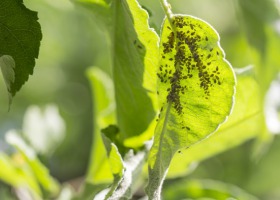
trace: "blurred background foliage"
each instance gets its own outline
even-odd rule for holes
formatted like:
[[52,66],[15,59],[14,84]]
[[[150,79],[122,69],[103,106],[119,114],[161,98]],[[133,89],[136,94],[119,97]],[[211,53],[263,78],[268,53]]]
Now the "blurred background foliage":
[[[56,138],[46,137],[46,141],[51,138],[57,146],[49,147],[52,152],[38,151],[39,158],[50,171],[51,175],[62,183],[77,180],[85,175],[90,157],[90,152],[92,140],[93,125],[92,99],[90,85],[85,74],[86,69],[91,66],[98,66],[110,75],[110,52],[107,38],[102,29],[91,15],[83,9],[77,8],[67,0],[24,0],[26,7],[38,12],[39,20],[42,27],[43,39],[41,43],[40,52],[33,75],[13,100],[11,110],[7,112],[8,99],[3,79],[0,83],[0,122],[0,151],[11,154],[15,150],[5,141],[6,133],[10,130],[22,130],[27,127],[27,110],[34,108],[29,106],[37,105],[37,120],[41,114],[42,120],[46,122],[48,117],[47,110],[49,104],[55,105],[52,110],[58,116],[61,123],[58,128],[49,132],[57,132],[60,137]],[[277,135],[273,142],[263,157],[256,161],[252,159],[253,147],[253,140],[200,163],[196,169],[189,175],[180,179],[190,178],[201,179],[213,179],[236,185],[261,199],[271,200],[280,199],[280,175],[279,171],[280,165],[279,155],[280,151],[280,140]],[[235,68],[245,67],[253,63],[254,59],[250,51],[249,42],[246,38],[244,26],[241,22],[240,10],[235,0],[213,0],[209,1],[201,0],[170,0],[174,13],[190,14],[203,19],[211,24],[219,32],[221,39],[221,45],[226,53],[226,57]],[[144,0],[139,0],[140,4],[144,6],[151,15],[150,24],[159,33],[164,13],[158,1]],[[0,182],[0,199],[7,199],[11,192],[6,184]],[[166,195],[173,190],[168,188],[175,182],[171,180],[165,183]],[[44,130],[48,134],[48,127],[42,128],[39,123],[33,124],[37,131]],[[40,133],[33,132],[33,138],[41,137]],[[22,135],[28,140],[29,135]],[[263,10],[268,14],[271,10]]]

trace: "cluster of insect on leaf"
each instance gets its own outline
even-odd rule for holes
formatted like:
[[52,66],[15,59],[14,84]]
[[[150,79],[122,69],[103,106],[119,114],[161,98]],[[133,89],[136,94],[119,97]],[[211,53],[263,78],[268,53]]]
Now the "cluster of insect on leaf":
[[[163,42],[163,53],[161,56],[162,59],[167,59],[171,62],[170,65],[166,64],[159,67],[159,71],[157,75],[161,83],[169,83],[171,87],[167,88],[168,94],[167,98],[167,102],[172,102],[179,115],[182,113],[182,106],[180,100],[180,95],[185,95],[188,91],[188,86],[181,83],[181,79],[192,79],[194,74],[198,74],[200,83],[199,87],[204,90],[206,100],[210,95],[209,87],[213,87],[215,83],[216,84],[221,85],[220,74],[218,65],[213,71],[207,70],[207,66],[211,65],[211,58],[213,53],[213,48],[210,48],[210,53],[207,55],[198,52],[199,43],[203,40],[208,41],[208,36],[202,35],[197,34],[197,29],[203,29],[198,23],[197,25],[183,21],[183,17],[179,16],[174,19],[173,26],[177,27],[175,34],[172,30],[170,26],[167,27],[170,31],[167,42]],[[171,55],[176,51],[174,59],[172,56],[165,56],[171,53]],[[219,56],[219,51],[215,51],[216,55]],[[186,31],[181,29],[185,29],[187,26],[189,30]],[[176,45],[176,48],[173,47]]]

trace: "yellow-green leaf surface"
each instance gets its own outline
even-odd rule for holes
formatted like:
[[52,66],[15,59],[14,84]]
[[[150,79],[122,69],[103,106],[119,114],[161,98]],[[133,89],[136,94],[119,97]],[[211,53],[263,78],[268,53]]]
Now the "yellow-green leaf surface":
[[154,143],[149,156],[149,184],[147,187],[147,192],[150,198],[155,199],[159,198],[162,183],[174,153],[180,148],[189,147],[194,144],[205,138],[216,130],[221,123],[225,121],[231,110],[233,105],[235,89],[235,76],[231,66],[225,59],[225,55],[219,44],[219,36],[215,30],[208,24],[201,20],[191,16],[174,15],[172,26],[166,18],[164,22],[161,35],[160,50],[160,61],[158,71],[158,91],[161,110],[157,127],[156,126]]
[[148,19],[148,13],[143,9],[140,6],[136,0],[112,0],[113,24],[113,30],[111,31],[113,64],[113,76],[115,89],[117,116],[117,124],[120,130],[121,139],[125,146],[136,148],[135,147],[143,145],[144,142],[152,137],[155,125],[156,109],[156,68],[158,64],[158,36],[153,30],[149,28]]
[[100,69],[96,67],[92,67],[87,71],[87,75],[91,84],[92,90],[94,109],[94,130],[90,164],[87,176],[87,182],[94,184],[100,184],[112,182],[113,178],[110,167],[106,153],[106,150],[103,143],[101,135],[101,130],[109,125],[115,123],[115,113],[114,92],[113,83],[110,77]]
[[[24,161],[29,169],[30,177],[33,177],[35,181],[39,183],[42,189],[52,195],[56,195],[59,191],[59,185],[57,181],[52,177],[51,177],[47,168],[40,162],[35,153],[33,149],[32,149],[23,141],[21,137],[19,137],[17,133],[13,131],[7,133],[6,138],[7,142],[15,147],[21,154]],[[41,189],[39,187],[39,194],[41,193]]]
[[218,131],[216,132],[206,140],[204,140],[197,144],[192,146],[188,149],[184,148],[178,151],[174,156],[170,165],[167,177],[173,178],[179,176],[184,176],[192,170],[192,166],[196,166],[196,164],[204,160],[217,154],[239,145],[257,136],[260,132],[261,118],[260,95],[259,86],[249,70],[243,70],[241,74],[237,73],[237,86],[235,99],[235,103],[232,114],[229,117],[226,123],[222,124]]
[[37,20],[38,20],[37,13],[30,10],[25,7],[22,0],[1,0],[0,5],[0,66],[10,97],[14,96],[15,94],[28,79],[29,75],[33,74],[33,69],[35,64],[35,60],[38,56],[40,43],[42,37],[40,25]]
[[12,158],[1,152],[0,153],[0,164],[1,168],[0,173],[0,180],[16,188],[23,187],[27,187],[30,191],[34,197],[38,197],[42,194],[38,182],[37,182],[35,177],[31,172],[30,168],[19,154],[13,156]]
[[106,195],[105,199],[110,199],[110,197],[117,188],[122,178],[124,171],[124,167],[123,160],[120,154],[116,145],[104,134],[102,134],[103,141],[106,148],[108,159],[108,160],[110,164],[111,172],[114,178],[113,182],[107,194]]
[[186,179],[184,180],[176,180],[176,182],[168,184],[163,191],[163,199],[187,199],[214,200],[237,200],[235,199],[242,200],[257,200],[257,198],[236,186],[218,181],[210,180],[192,180]]

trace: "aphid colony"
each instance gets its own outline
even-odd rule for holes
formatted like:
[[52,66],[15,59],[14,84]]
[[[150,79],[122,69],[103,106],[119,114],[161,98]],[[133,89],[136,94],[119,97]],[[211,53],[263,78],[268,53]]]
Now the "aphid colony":
[[[200,24],[198,23],[194,23],[181,16],[176,16],[173,21],[173,26],[177,27],[175,34],[168,25],[167,39],[163,40],[161,50],[161,63],[165,63],[160,66],[157,75],[161,83],[168,85],[167,91],[168,93],[167,98],[167,102],[171,102],[179,115],[183,114],[183,106],[180,99],[181,95],[187,94],[190,88],[184,80],[189,79],[198,80],[196,85],[203,90],[204,98],[207,99],[210,97],[210,88],[216,84],[221,85],[219,67],[215,66],[215,62],[219,56],[219,52],[214,50],[211,47],[207,48],[207,43],[209,43],[209,38],[204,33]],[[186,129],[189,130],[188,126]]]

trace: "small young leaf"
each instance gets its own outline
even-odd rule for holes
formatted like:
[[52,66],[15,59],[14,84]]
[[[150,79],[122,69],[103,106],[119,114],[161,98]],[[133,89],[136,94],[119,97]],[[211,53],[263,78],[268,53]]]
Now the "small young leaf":
[[219,44],[219,37],[216,31],[207,23],[199,19],[189,16],[175,15],[171,26],[166,18],[163,24],[160,46],[160,54],[161,58],[157,75],[158,77],[158,90],[161,109],[158,124],[155,131],[155,137],[153,146],[149,156],[149,183],[147,190],[150,199],[160,199],[160,192],[162,183],[170,163],[173,156],[180,148],[189,147],[203,139],[216,130],[221,123],[225,121],[230,113],[233,103],[235,88],[235,76],[231,66],[225,59],[225,55]]
[[138,182],[137,181],[141,175],[142,168],[145,163],[147,155],[147,149],[143,150],[145,151],[139,151],[135,155],[131,149],[126,155],[124,159],[124,163],[125,169],[123,176],[122,175],[121,180],[115,190],[111,195],[109,199],[111,200],[122,199],[131,199],[132,196],[135,190]]
[[146,159],[148,150],[150,149],[150,145],[146,144],[145,148],[141,151],[140,151],[135,154],[134,155],[133,150],[128,151],[122,160],[121,156],[116,145],[103,133],[103,140],[106,147],[107,153],[111,168],[114,178],[114,180],[107,193],[105,199],[111,200],[124,199],[130,199],[133,194],[138,179],[141,174],[142,169]]
[[37,13],[29,10],[24,6],[22,0],[2,0],[0,3],[0,31],[0,67],[3,74],[8,91],[11,97],[14,96],[24,83],[28,80],[28,76],[33,73],[33,69],[35,64],[35,60],[38,56],[40,43],[42,37],[40,25],[37,20],[38,20]]
[[114,192],[117,188],[122,178],[124,171],[124,166],[122,158],[120,154],[116,145],[110,141],[111,140],[104,135],[101,136],[103,136],[103,140],[107,151],[107,154],[110,165],[111,171],[113,175],[114,179],[112,184],[107,194],[105,199],[109,199],[109,198]]

